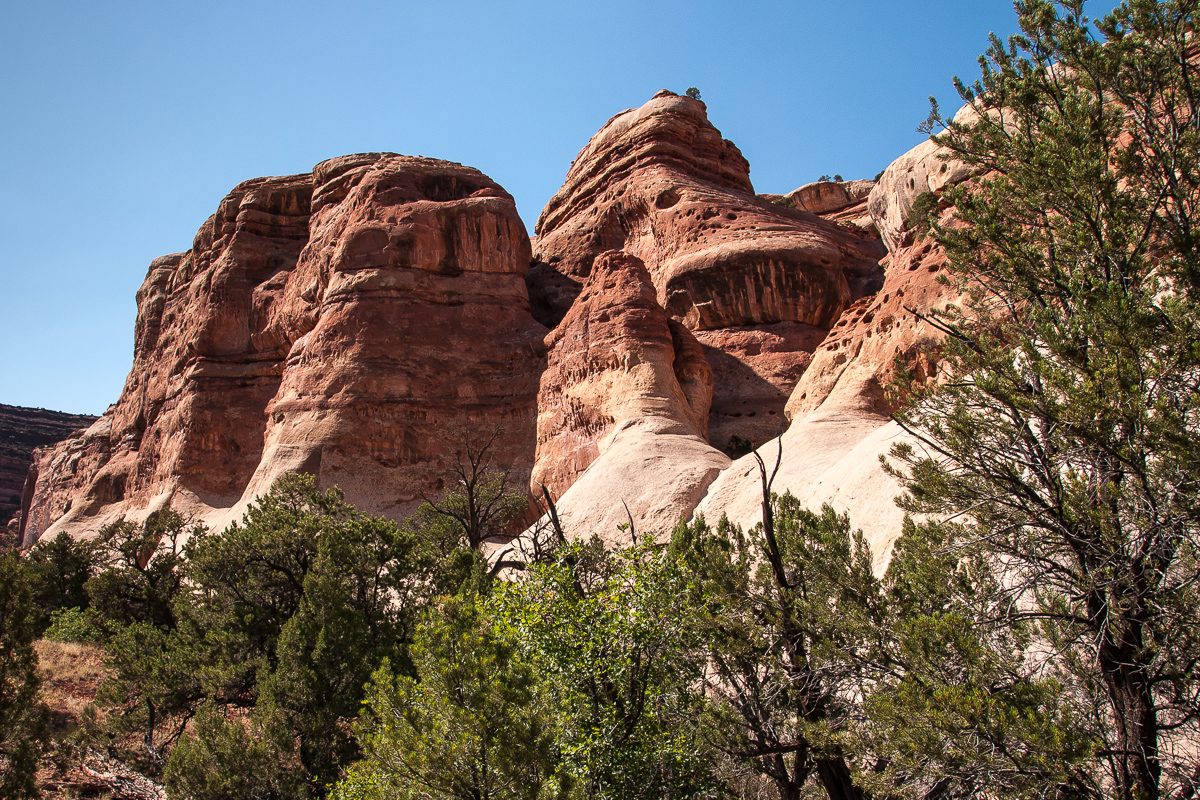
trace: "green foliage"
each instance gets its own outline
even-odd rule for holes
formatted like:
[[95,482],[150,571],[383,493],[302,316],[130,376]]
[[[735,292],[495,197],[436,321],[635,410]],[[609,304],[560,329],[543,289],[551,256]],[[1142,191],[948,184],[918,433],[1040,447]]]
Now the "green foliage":
[[[1200,584],[1200,347],[1200,241],[1195,213],[1200,196],[1200,89],[1194,74],[1195,3],[1130,0],[1094,25],[1083,16],[1082,2],[1019,2],[1022,35],[988,49],[979,82],[958,87],[982,118],[972,128],[930,116],[947,127],[937,141],[983,176],[975,183],[946,190],[960,225],[932,228],[950,258],[951,280],[970,297],[965,307],[941,313],[946,366],[958,379],[918,393],[899,419],[922,443],[893,452],[907,486],[906,509],[958,521],[940,534],[950,548],[978,547],[1004,574],[965,611],[972,624],[1031,638],[1026,659],[1014,661],[1005,642],[987,642],[987,661],[1005,665],[1015,698],[1032,681],[1053,679],[1080,709],[1068,722],[1100,740],[1082,764],[1069,740],[1045,749],[1062,760],[1035,771],[1045,783],[1012,792],[1149,798],[1189,790],[1200,776],[1196,753],[1176,743],[1200,740],[1200,629],[1195,612]],[[989,707],[961,713],[959,740],[1005,734],[1005,750],[1037,749],[1057,734],[1042,724],[993,726]],[[944,729],[919,746],[914,769],[968,776],[986,760],[963,764]],[[960,625],[949,619],[931,638],[958,646]],[[965,708],[981,683],[957,679],[955,701]],[[987,669],[971,669],[984,683],[994,680]]]
[[168,509],[153,514],[140,526],[123,518],[101,529],[95,552],[98,565],[105,567],[87,580],[85,587],[91,604],[104,618],[117,624],[147,623],[162,630],[174,629],[177,623],[173,602],[183,589],[182,552],[181,538],[186,534],[196,535],[204,529],[195,525],[191,531],[186,530],[186,522],[178,512]]
[[[358,752],[348,725],[359,710],[365,684],[386,656],[405,671],[410,669],[407,652],[418,611],[426,604],[431,590],[415,538],[390,522],[356,513],[337,488],[319,492],[311,475],[284,477],[221,536],[197,530],[187,544],[184,589],[173,606],[176,627],[166,631],[141,622],[124,628],[109,647],[118,677],[106,690],[125,727],[145,729],[148,749],[153,757],[155,729],[164,728],[159,747],[181,738],[167,770],[176,786],[212,792],[238,786],[238,744],[249,742],[246,758],[265,764],[273,753],[286,755],[293,767],[286,781],[274,778],[282,797],[302,783],[310,796],[320,796]],[[207,704],[213,709],[192,734],[185,734],[185,724]],[[228,720],[224,714],[237,708],[253,710]]]
[[608,552],[597,538],[588,543],[563,544],[551,563],[534,565],[524,582],[502,586],[497,603],[500,615],[512,626],[511,638],[521,644],[561,715],[555,729],[565,768],[580,780],[586,796],[595,798],[676,797],[708,796],[716,790],[694,721],[701,703],[699,641],[678,604],[688,590],[688,577],[678,560],[650,542]]
[[910,213],[910,225],[918,236],[924,236],[928,234],[932,226],[936,221],[935,213],[938,209],[939,201],[937,195],[932,192],[923,192],[914,199]]
[[108,638],[101,619],[93,609],[61,608],[52,612],[50,625],[43,633],[44,638],[53,641],[101,644]]
[[879,645],[883,595],[872,571],[871,553],[860,532],[851,532],[848,518],[825,506],[819,515],[804,509],[790,494],[772,497],[772,514],[747,535],[723,517],[714,531],[702,518],[675,529],[671,545],[693,575],[689,599],[695,610],[695,623],[709,647],[706,694],[712,699],[703,725],[716,747],[773,781],[782,798],[797,797],[811,777],[819,780],[831,797],[861,797],[853,782],[852,755],[845,743],[860,714],[853,700],[866,689],[870,647]]
[[701,100],[701,95],[699,89],[695,87],[689,87],[685,93],[687,97],[697,100]]
[[169,796],[200,800],[302,800],[310,795],[296,756],[291,732],[283,729],[265,730],[240,717],[228,718],[213,706],[204,706],[195,717],[195,737],[184,738],[172,751],[164,776],[164,783]]
[[908,520],[881,585],[883,600],[875,622],[879,633],[860,640],[868,642],[865,718],[856,747],[873,755],[873,768],[859,770],[858,783],[878,795],[897,794],[916,798],[938,793],[968,797],[984,791],[1007,797],[1043,797],[1048,786],[1074,797],[1095,789],[1087,762],[1096,747],[1095,727],[1079,697],[1068,692],[1051,670],[1031,670],[1029,656],[1035,628],[1018,620],[1005,619],[1000,580],[986,551],[963,540],[964,527],[943,523],[916,524]]
[[539,693],[535,671],[522,658],[513,641],[507,641],[481,607],[478,596],[447,599],[438,610],[427,614],[413,645],[416,676],[397,675],[386,661],[374,675],[356,731],[364,750],[364,759],[356,764],[334,794],[339,798],[440,798],[459,800],[531,800],[563,794],[562,776],[555,776],[554,736],[548,722],[552,717]]
[[14,554],[0,554],[0,797],[16,799],[38,797],[35,776],[41,755],[49,744],[49,712],[38,696],[41,679],[37,669],[37,656],[32,646],[36,628],[36,616],[28,579],[22,564]]
[[65,532],[52,539],[37,543],[25,557],[24,562],[38,616],[37,628],[39,632],[51,624],[51,617],[55,611],[65,609],[86,609],[91,605],[85,586],[97,569],[97,557],[93,543],[75,540]]
[[400,670],[412,671],[406,647],[412,638],[416,616],[425,599],[426,583],[414,569],[413,539],[390,522],[377,518],[355,516],[320,538],[317,556],[304,582],[304,593],[297,613],[282,627],[278,642],[278,662],[269,675],[260,675],[259,715],[270,715],[296,733],[299,739],[299,758],[319,789],[336,780],[340,769],[358,755],[358,748],[345,724],[359,712],[365,685],[386,656],[392,657]]

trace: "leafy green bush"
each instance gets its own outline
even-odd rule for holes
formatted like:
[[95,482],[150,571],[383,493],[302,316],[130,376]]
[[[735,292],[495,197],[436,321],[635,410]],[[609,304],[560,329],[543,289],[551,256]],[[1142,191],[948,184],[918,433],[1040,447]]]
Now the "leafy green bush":
[[196,736],[183,739],[172,751],[164,776],[164,782],[170,797],[194,800],[303,800],[309,796],[309,789],[302,777],[290,730],[264,730],[240,718],[228,719],[212,705],[200,709],[195,721]]
[[53,641],[101,644],[107,639],[100,616],[92,609],[76,608],[55,609],[51,614],[51,623],[42,636]]
[[13,800],[40,797],[34,780],[41,754],[49,742],[49,711],[38,697],[41,680],[37,667],[37,655],[33,648],[36,616],[27,575],[19,559],[14,554],[2,554],[0,558],[0,797]]
[[565,776],[557,775],[551,712],[540,693],[536,672],[481,606],[479,597],[472,594],[448,600],[438,609],[427,614],[413,646],[417,677],[396,674],[387,662],[374,675],[365,702],[366,709],[356,729],[365,754],[334,795],[341,800],[411,796],[440,799],[483,797],[498,800],[536,800],[560,795]]
[[64,532],[55,538],[38,542],[29,552],[23,561],[30,585],[37,619],[36,624],[39,634],[51,624],[51,617],[54,610],[71,608],[86,609],[91,605],[85,586],[87,582],[96,572],[100,562],[93,542],[76,540]]

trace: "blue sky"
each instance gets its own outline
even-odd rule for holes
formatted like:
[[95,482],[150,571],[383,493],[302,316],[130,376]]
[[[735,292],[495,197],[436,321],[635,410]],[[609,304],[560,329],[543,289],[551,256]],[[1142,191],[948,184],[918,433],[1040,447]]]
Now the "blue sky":
[[714,124],[749,158],[757,192],[786,192],[825,173],[869,178],[922,139],[915,129],[935,94],[948,111],[957,107],[951,76],[974,77],[990,31],[1006,36],[1016,28],[1010,0],[663,2],[303,2],[5,2],[0,5],[0,143],[6,156],[0,177],[0,403],[98,414],[117,399],[132,360],[135,294],[153,257],[189,248],[196,230],[235,184],[251,177],[305,172],[321,160],[346,153],[383,150],[450,159],[477,167],[511,191],[530,232],[543,205],[561,184],[572,158],[609,117],[648,100],[658,89],[700,88]]

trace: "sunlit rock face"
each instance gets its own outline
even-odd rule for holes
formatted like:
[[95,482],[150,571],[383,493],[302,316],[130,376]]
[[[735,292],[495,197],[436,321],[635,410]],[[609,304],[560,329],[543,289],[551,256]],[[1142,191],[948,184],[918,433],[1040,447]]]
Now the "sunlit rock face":
[[87,434],[39,454],[33,500],[21,534],[27,543],[59,528],[84,536],[121,515],[137,519],[169,504],[215,527],[239,516],[245,505],[285,471],[312,471],[323,485],[339,484],[363,511],[402,516],[424,495],[440,492],[455,460],[450,427],[487,432],[503,427],[495,452],[497,463],[526,475],[532,464],[538,377],[542,369],[544,328],[531,317],[524,279],[530,260],[529,239],[508,193],[477,170],[449,162],[384,154],[364,154],[325,161],[307,175],[249,181],[236,187],[199,231],[191,251],[155,260],[139,293],[134,365],[120,399]]
[[[755,196],[748,164],[738,149],[709,122],[703,102],[662,91],[645,105],[612,118],[576,157],[564,184],[541,213],[529,284],[535,315],[551,327],[561,321],[588,279],[599,254],[613,249],[635,256],[645,264],[660,307],[700,339],[715,374],[709,426],[712,443],[722,448],[738,441],[761,443],[777,433],[785,402],[819,340],[851,302],[877,288],[883,277],[877,262],[885,251],[873,230],[821,218],[815,214]],[[864,203],[863,186],[842,192],[848,205]],[[829,199],[822,207],[839,210],[845,207]],[[755,408],[744,408],[742,400],[752,400]]]
[[653,417],[664,421],[665,427],[705,443],[714,374],[697,339],[684,327],[670,318],[657,302],[650,275],[639,258],[614,250],[598,257],[583,290],[560,325],[547,337],[548,367],[542,375],[539,402],[537,461],[533,474],[534,490],[544,484],[556,497],[566,491],[596,459],[613,432],[621,423]]
[[119,402],[85,432],[34,454],[19,527],[24,544],[61,530],[85,537],[122,515],[137,520],[168,505],[216,529],[233,520],[282,473],[309,472],[324,486],[339,485],[361,510],[398,518],[446,488],[464,436],[498,436],[491,456],[517,486],[548,489],[570,534],[628,542],[631,530],[662,536],[681,518],[699,512],[751,526],[761,513],[761,489],[754,458],[730,459],[753,446],[770,462],[783,444],[776,491],[791,491],[811,506],[830,501],[866,531],[882,560],[899,525],[895,483],[880,471],[877,458],[902,437],[885,390],[898,363],[918,379],[939,380],[938,333],[922,317],[959,297],[939,281],[946,255],[912,229],[911,208],[919,190],[935,192],[970,176],[921,145],[886,169],[879,182],[817,182],[780,196],[755,196],[745,158],[709,123],[703,103],[666,92],[610,120],[578,155],[561,189],[542,212],[533,246],[507,192],[478,171],[449,161],[364,153],[325,161],[308,174],[248,181],[236,187],[201,228],[190,251],[155,260],[138,295],[134,364]]

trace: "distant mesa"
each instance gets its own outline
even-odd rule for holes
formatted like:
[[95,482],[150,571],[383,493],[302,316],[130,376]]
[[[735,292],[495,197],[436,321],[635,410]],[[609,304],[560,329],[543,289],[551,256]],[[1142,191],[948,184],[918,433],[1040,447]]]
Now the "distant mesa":
[[91,425],[97,418],[89,415],[75,415],[38,408],[19,407],[0,404],[0,550],[16,543],[23,493],[29,475],[35,449],[52,445]]

